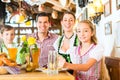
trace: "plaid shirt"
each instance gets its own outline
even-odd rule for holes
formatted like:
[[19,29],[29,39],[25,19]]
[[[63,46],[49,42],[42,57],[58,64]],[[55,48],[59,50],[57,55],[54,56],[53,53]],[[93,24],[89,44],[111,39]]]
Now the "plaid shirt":
[[43,42],[40,41],[38,35],[38,33],[34,33],[29,36],[32,36],[36,38],[37,45],[40,49],[41,53],[40,51],[39,62],[39,66],[42,67],[46,65],[47,65],[48,61],[48,54],[49,50],[54,50],[53,44],[58,37],[58,35],[52,33],[48,33],[48,37],[43,40]]

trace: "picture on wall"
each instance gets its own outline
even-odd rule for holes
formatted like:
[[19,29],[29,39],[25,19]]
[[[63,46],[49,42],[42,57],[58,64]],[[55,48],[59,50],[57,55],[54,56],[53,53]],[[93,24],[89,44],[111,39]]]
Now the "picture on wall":
[[111,21],[105,24],[105,35],[109,35],[112,34],[112,22]]
[[120,9],[120,0],[116,0],[116,5],[117,9]]
[[105,3],[104,8],[104,15],[105,17],[111,14],[111,0],[107,0],[109,1]]
[[116,47],[119,48],[120,48],[120,21],[117,22],[116,31],[115,30],[116,34],[116,38],[115,43],[116,41]]

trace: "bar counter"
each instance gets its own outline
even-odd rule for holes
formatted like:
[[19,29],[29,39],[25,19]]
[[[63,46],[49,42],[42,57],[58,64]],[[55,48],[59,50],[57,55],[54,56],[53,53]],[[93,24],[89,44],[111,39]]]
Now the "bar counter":
[[64,72],[59,72],[59,74],[57,75],[47,75],[46,73],[40,72],[28,72],[14,75],[9,74],[5,75],[0,75],[0,80],[75,80],[73,75],[72,75],[66,71],[62,71]]

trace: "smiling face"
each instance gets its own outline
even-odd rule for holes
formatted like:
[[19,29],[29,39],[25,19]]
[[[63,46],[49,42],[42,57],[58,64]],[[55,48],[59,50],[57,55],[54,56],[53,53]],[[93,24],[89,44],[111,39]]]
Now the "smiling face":
[[6,44],[10,44],[13,43],[14,37],[15,37],[15,33],[14,29],[10,29],[12,30],[5,31],[3,32],[2,37],[4,41]]
[[93,35],[93,33],[90,27],[87,23],[79,23],[78,27],[77,28],[77,33],[79,40],[83,43],[91,43],[92,42],[91,38]]
[[47,16],[39,16],[37,22],[37,24],[38,32],[43,33],[47,33],[50,25],[49,21]]
[[62,26],[64,31],[69,31],[67,32],[72,31],[73,31],[73,27],[75,23],[75,19],[73,15],[71,14],[65,14],[63,17],[62,22],[61,20],[61,24]]

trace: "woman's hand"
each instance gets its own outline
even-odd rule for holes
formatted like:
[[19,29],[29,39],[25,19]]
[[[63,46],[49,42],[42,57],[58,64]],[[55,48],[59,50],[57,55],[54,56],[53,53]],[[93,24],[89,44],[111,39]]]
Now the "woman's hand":
[[58,55],[58,68],[63,68],[64,64],[66,61],[61,55]]

